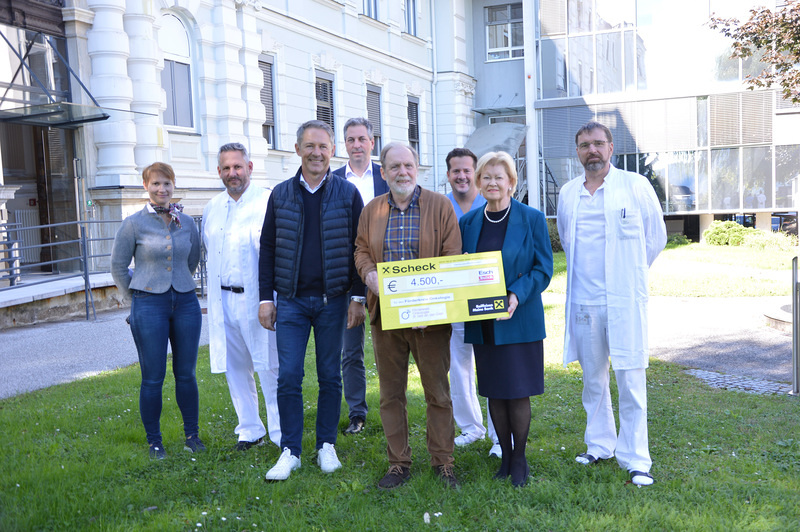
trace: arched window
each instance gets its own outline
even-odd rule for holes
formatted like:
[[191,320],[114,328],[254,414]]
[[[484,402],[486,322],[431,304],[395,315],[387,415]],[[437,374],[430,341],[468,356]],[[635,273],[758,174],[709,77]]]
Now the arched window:
[[166,109],[164,113],[164,125],[186,127],[193,127],[191,65],[189,38],[183,23],[175,16],[171,14],[167,14],[161,17],[161,25],[158,36],[159,44],[164,55],[164,67],[161,77],[162,88],[166,91]]

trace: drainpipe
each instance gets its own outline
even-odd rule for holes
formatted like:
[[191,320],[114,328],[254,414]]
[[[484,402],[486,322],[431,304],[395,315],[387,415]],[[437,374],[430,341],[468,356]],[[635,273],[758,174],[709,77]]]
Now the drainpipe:
[[535,40],[535,23],[537,15],[533,2],[523,2],[523,27],[525,47],[524,53],[525,87],[525,93],[524,97],[526,122],[528,129],[526,135],[526,165],[528,196],[529,205],[546,212],[541,195],[542,188],[540,170],[540,159],[538,123],[535,107],[537,84],[537,70]]
[[432,127],[433,147],[433,157],[434,161],[433,165],[434,175],[434,190],[439,191],[438,142],[437,99],[438,70],[436,54],[435,9],[435,1],[429,1],[431,36],[431,62],[433,73],[431,85]]

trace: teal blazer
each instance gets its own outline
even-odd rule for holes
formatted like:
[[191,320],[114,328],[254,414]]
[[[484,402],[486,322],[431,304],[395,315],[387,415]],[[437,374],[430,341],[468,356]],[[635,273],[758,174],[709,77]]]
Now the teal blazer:
[[[545,217],[542,212],[512,199],[507,229],[502,248],[503,267],[507,291],[516,294],[519,304],[510,320],[493,321],[496,345],[531,342],[545,339],[545,321],[541,293],[547,288],[553,273],[552,249]],[[463,216],[459,223],[462,235],[462,250],[466,253],[475,253],[482,226],[484,222],[484,207],[473,210]],[[465,322],[465,343],[483,343],[481,321]]]

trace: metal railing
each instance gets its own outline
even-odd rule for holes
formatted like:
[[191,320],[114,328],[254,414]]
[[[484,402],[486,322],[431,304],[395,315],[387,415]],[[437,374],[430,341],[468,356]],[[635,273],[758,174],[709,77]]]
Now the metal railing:
[[[9,286],[0,286],[0,292],[66,279],[82,277],[84,282],[86,313],[86,320],[90,319],[90,310],[96,320],[96,311],[91,290],[90,274],[110,273],[110,253],[119,220],[109,220],[97,221],[89,220],[23,227],[21,224],[0,224],[0,282],[5,281]],[[58,240],[45,243],[24,245],[24,242],[32,240],[24,234],[35,230]],[[41,260],[34,262],[24,262],[24,253],[27,249],[39,253]]]
[[18,223],[4,223],[0,225],[0,265],[7,265],[7,267],[1,271],[8,270],[8,274],[5,276],[10,286],[15,286],[19,279],[19,268],[21,257],[21,252],[20,247],[21,241],[15,238],[10,238],[9,234],[22,226]]
[[[94,319],[96,314],[90,283],[90,274],[110,273],[110,261],[112,245],[121,220],[90,220],[31,226],[24,226],[19,223],[0,224],[0,292],[73,278],[83,277],[86,306],[86,320],[90,319],[90,308]],[[200,290],[200,298],[205,297],[206,287],[206,256],[204,248],[201,244],[201,260],[194,277]],[[45,232],[59,241],[40,244],[23,244],[36,240],[24,234],[31,231]],[[25,260],[26,251],[34,251],[47,258],[33,262]],[[199,232],[202,224],[202,216],[193,216]]]
[[205,247],[203,243],[202,228],[202,216],[193,216],[194,221],[200,238],[201,252],[200,262],[194,275],[195,280],[199,283],[200,291],[200,297],[204,299],[206,294],[207,270],[206,264],[207,260],[207,256]]

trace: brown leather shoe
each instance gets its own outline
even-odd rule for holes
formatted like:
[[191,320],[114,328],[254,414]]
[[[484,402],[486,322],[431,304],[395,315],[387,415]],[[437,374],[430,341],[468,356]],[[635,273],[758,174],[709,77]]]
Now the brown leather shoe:
[[378,487],[382,489],[393,489],[405,483],[410,476],[410,468],[398,465],[392,465],[385,476],[378,482]]

